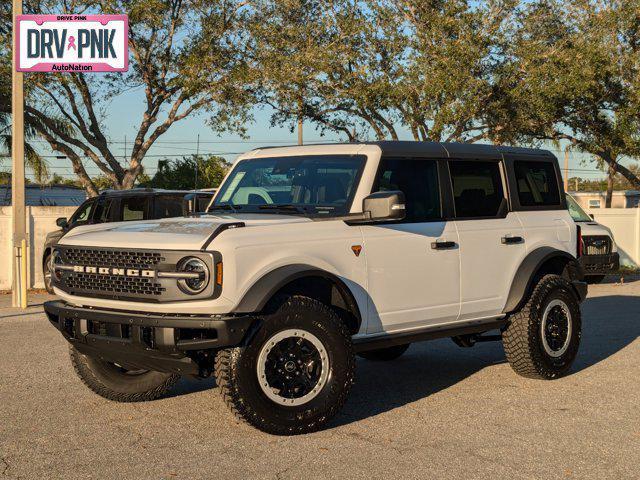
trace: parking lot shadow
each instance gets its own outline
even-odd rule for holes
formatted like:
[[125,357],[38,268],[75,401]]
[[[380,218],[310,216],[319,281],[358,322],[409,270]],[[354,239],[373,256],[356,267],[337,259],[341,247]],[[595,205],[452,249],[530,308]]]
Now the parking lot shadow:
[[[448,339],[413,345],[404,357],[389,363],[362,361],[358,362],[357,382],[344,410],[331,424],[337,426],[353,422],[391,410],[413,402],[450,387],[488,366],[506,361],[501,343],[481,344],[469,349],[459,349]],[[640,297],[614,295],[590,298],[583,305],[583,318],[582,341],[577,359],[569,373],[570,375],[591,367],[617,353],[640,337]]]
[[[483,343],[469,349],[460,349],[449,338],[414,344],[401,358],[390,362],[376,362],[359,359],[357,366],[357,380],[345,407],[331,423],[328,428],[336,427],[354,422],[407,405],[453,386],[483,369],[506,361],[500,342]],[[615,295],[590,298],[583,304],[583,318],[582,341],[578,357],[569,374],[574,374],[595,365],[622,350],[640,336],[640,296],[628,296]],[[170,396],[184,395],[215,388],[214,379],[199,380],[184,378],[178,384]]]
[[590,367],[602,361],[615,354],[640,337],[640,296],[612,295],[589,298],[582,304],[583,323],[581,347],[574,365],[571,371],[574,373]]

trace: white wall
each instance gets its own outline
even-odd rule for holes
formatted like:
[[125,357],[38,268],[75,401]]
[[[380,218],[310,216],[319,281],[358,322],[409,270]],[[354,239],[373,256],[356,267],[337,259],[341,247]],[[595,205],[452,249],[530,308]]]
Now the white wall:
[[[59,228],[55,225],[55,220],[60,217],[70,217],[78,206],[60,207],[36,206],[38,207],[27,207],[26,212],[29,258],[30,258],[28,276],[28,281],[31,288],[43,288],[42,264],[43,244],[47,233]],[[0,207],[0,290],[11,290],[12,235],[11,207]]]
[[613,208],[609,209],[588,209],[588,213],[593,214],[596,221],[601,224],[606,226],[611,229],[619,251],[622,265],[632,266],[635,267],[640,266],[640,208]]

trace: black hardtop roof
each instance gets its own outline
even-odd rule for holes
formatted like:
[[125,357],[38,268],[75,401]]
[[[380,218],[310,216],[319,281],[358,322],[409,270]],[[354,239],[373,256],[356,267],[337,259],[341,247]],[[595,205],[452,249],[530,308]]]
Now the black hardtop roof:
[[[309,146],[328,145],[377,145],[385,156],[414,156],[438,158],[479,159],[499,159],[504,157],[515,158],[526,158],[530,159],[534,157],[549,159],[556,159],[555,155],[548,150],[543,149],[472,143],[442,142],[416,141],[377,141],[373,142],[364,142],[313,144]],[[272,148],[298,148],[298,146],[274,146],[270,147],[261,147],[256,150]]]
[[100,193],[101,196],[139,196],[143,196],[180,194],[185,195],[189,193],[194,193],[206,195],[211,195],[215,192],[198,190],[172,190],[148,188],[133,188],[135,189],[121,190],[115,190],[111,189],[105,190]]

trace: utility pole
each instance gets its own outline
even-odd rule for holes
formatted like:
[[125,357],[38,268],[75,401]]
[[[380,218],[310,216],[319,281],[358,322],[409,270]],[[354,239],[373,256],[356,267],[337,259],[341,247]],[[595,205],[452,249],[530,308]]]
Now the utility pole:
[[568,145],[565,149],[564,156],[564,188],[565,192],[568,191],[569,187],[569,179],[568,175],[569,165],[569,148]]
[[196,150],[195,161],[195,174],[194,189],[197,190],[198,176],[198,168],[199,150],[200,140],[200,136],[198,133],[197,138]]
[[298,145],[303,145],[303,119],[304,121],[303,108],[304,104],[303,103],[303,98],[301,95],[299,102],[298,123],[297,121],[298,141]]
[[26,245],[25,190],[24,143],[24,103],[23,72],[18,72],[15,54],[19,40],[17,36],[17,16],[22,14],[22,0],[13,0],[13,29],[12,34],[13,38],[12,73],[12,218],[13,238],[12,287],[12,307],[27,308],[27,282],[26,275],[28,258]]

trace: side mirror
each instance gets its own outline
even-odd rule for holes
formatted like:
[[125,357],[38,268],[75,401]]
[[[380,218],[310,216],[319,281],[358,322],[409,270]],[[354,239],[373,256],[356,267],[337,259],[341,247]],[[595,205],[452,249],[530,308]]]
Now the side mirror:
[[369,220],[375,221],[394,220],[402,220],[405,216],[405,197],[402,191],[380,191],[367,196],[363,201],[363,211]]
[[61,228],[64,229],[68,227],[68,221],[66,217],[60,217],[56,219],[56,225]]
[[187,217],[193,215],[198,212],[197,193],[188,193],[183,197],[182,206],[182,213],[184,217]]

